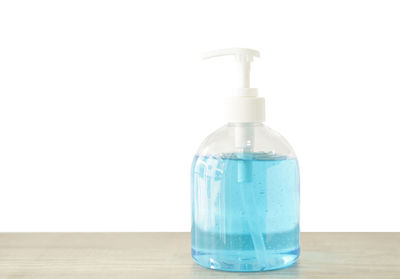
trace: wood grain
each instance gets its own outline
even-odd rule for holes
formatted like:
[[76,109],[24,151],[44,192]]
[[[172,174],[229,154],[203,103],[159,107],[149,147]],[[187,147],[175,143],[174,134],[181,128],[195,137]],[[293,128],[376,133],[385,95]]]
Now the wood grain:
[[177,278],[238,278],[250,277],[285,278],[400,278],[400,233],[302,233],[302,250],[299,263],[289,269],[258,273],[232,273],[208,270],[199,266],[192,261],[190,254],[190,233],[1,233],[0,238],[0,278],[76,278],[115,278]]

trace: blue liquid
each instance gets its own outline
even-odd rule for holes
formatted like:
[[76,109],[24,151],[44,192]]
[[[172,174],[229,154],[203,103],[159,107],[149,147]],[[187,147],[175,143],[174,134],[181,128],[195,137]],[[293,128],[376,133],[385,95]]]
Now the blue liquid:
[[214,156],[196,156],[193,161],[192,172],[192,257],[199,264],[207,268],[230,271],[262,271],[287,267],[295,263],[299,255],[300,250],[299,241],[299,176],[297,160],[274,156],[264,153],[239,153],[235,154],[222,154]]

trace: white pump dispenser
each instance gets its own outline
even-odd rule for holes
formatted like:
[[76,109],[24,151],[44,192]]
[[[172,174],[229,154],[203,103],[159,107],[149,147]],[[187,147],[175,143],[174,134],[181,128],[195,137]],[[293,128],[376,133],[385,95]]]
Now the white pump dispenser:
[[227,101],[227,105],[226,109],[228,122],[235,123],[244,123],[265,122],[265,99],[257,96],[259,91],[255,88],[250,88],[250,76],[251,62],[253,61],[253,57],[260,57],[259,51],[245,48],[231,48],[229,49],[224,49],[208,52],[203,54],[201,58],[206,59],[221,56],[230,55],[234,55],[238,63],[240,76],[239,85],[236,96],[230,97]]
[[230,123],[234,123],[238,124],[235,128],[235,146],[237,152],[253,152],[254,140],[254,129],[251,123],[265,122],[265,99],[257,96],[259,91],[255,88],[250,88],[250,76],[251,62],[253,61],[253,57],[260,57],[259,51],[245,48],[231,48],[229,49],[224,49],[208,52],[203,54],[201,58],[206,59],[214,57],[229,55],[234,55],[239,67],[240,81],[236,96],[233,96],[227,99],[226,104],[227,121]]

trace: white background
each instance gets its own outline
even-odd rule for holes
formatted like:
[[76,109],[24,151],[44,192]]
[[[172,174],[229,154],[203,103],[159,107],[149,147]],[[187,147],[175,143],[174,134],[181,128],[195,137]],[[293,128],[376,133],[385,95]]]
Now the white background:
[[303,231],[400,231],[400,225],[400,124],[400,1],[152,1],[3,1],[0,5],[0,231],[190,231],[190,168],[193,155],[203,139],[214,130],[224,124],[223,99],[235,87],[233,58],[228,57],[202,62],[198,55],[203,51],[229,47],[248,47],[260,50],[262,57],[254,62],[253,83],[266,98],[267,124],[284,135],[296,150],[301,166],[301,226]]

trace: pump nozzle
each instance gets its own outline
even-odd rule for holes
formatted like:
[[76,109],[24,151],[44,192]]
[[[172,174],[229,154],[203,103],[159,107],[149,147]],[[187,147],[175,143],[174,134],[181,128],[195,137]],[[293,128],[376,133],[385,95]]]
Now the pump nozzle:
[[244,48],[231,48],[229,49],[224,49],[207,52],[202,54],[202,58],[205,59],[221,56],[234,55],[239,66],[239,72],[241,78],[239,82],[238,95],[241,96],[248,96],[257,97],[257,89],[253,88],[250,88],[250,78],[251,62],[253,61],[253,57],[260,57],[260,53],[256,50]]
[[256,88],[250,88],[250,65],[254,57],[260,57],[260,53],[256,50],[244,48],[230,48],[228,49],[224,49],[207,52],[203,54],[201,58],[206,59],[220,56],[231,55],[235,56],[237,62],[238,62],[240,74],[239,87],[236,95],[228,99],[227,106],[227,120],[232,123],[244,123],[263,122],[265,119],[265,103],[264,98],[257,97],[258,93]]

